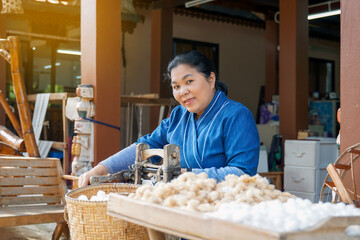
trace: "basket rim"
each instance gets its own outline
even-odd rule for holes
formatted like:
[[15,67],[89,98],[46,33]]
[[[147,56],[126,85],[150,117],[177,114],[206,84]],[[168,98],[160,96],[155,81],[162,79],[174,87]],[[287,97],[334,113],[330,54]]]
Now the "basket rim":
[[98,201],[82,200],[78,200],[78,199],[71,196],[71,195],[84,191],[88,189],[94,189],[108,187],[126,187],[135,189],[141,185],[136,184],[120,183],[101,183],[103,184],[90,185],[72,190],[69,192],[65,194],[65,198],[66,202],[70,201],[74,201],[87,203],[91,202],[96,203],[109,202],[106,200]]

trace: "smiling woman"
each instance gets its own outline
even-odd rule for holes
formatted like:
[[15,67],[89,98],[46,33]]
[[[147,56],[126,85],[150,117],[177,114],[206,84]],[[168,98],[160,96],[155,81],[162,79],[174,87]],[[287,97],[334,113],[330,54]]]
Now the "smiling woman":
[[193,68],[188,65],[180,65],[170,71],[172,72],[172,78],[171,83],[173,91],[173,95],[176,100],[190,112],[195,112],[197,120],[200,117],[210,103],[215,94],[215,75],[213,71],[208,79],[203,75]]
[[104,175],[108,173],[114,173],[128,168],[128,166],[134,164],[136,144],[141,143],[146,143],[152,148],[162,148],[168,144],[175,144],[180,146],[180,160],[182,172],[191,171],[197,174],[204,172],[211,178],[221,181],[229,174],[241,175],[246,174],[255,175],[258,163],[259,153],[259,137],[255,122],[251,113],[243,104],[227,99],[227,88],[225,84],[217,80],[214,68],[209,59],[197,50],[177,55],[169,64],[167,76],[170,80],[174,97],[181,104],[173,110],[169,118],[163,120],[159,126],[150,134],[139,138],[137,142],[103,161],[97,166],[80,177],[79,186],[87,185],[90,177],[96,175]]

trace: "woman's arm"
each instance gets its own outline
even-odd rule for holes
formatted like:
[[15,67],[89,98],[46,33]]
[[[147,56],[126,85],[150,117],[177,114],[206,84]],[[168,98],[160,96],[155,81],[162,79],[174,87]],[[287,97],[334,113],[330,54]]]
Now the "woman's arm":
[[101,162],[95,167],[89,171],[83,174],[79,177],[79,181],[78,183],[79,187],[84,187],[88,185],[90,177],[94,176],[98,176],[116,173],[122,170],[128,169],[128,166],[132,165],[135,162],[136,146],[137,145],[133,144],[128,147],[122,150],[106,159]]
[[[79,181],[79,187],[83,187],[89,184],[90,177],[100,175],[113,174],[120,171],[125,170],[135,162],[136,150],[136,143],[135,143],[113,155],[99,163],[96,167],[80,176]],[[149,144],[151,148],[163,148],[163,146],[167,144],[167,140],[166,135],[168,127],[169,119],[164,119],[161,123],[152,133],[138,139],[138,143],[145,143]]]
[[208,177],[211,178],[215,179],[217,181],[223,181],[227,175],[232,174],[239,176],[243,175],[244,173],[242,170],[236,167],[228,166],[225,167],[218,168],[212,167],[214,168],[196,169],[192,169],[190,170],[196,174],[198,174],[203,172],[207,173]]

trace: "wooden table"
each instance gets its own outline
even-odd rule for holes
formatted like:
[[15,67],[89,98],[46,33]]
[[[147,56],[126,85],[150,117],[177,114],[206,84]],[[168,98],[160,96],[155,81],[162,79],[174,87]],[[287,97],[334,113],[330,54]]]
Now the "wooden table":
[[282,185],[283,179],[283,172],[262,172],[264,173],[259,173],[260,176],[268,178],[270,180],[271,184],[274,184],[276,189],[281,190],[282,192],[283,188],[283,183]]
[[360,217],[339,217],[328,219],[306,231],[293,232],[289,233],[280,233],[264,230],[241,224],[231,222],[210,217],[204,214],[190,212],[174,208],[170,208],[133,199],[115,193],[111,193],[108,205],[108,214],[114,217],[147,227],[149,231],[150,240],[160,240],[165,239],[164,233],[175,235],[188,239],[193,239],[198,240],[202,239],[215,240],[231,240],[252,239],[256,240],[289,239],[347,239],[348,237],[343,233],[347,226],[356,224],[360,225]]

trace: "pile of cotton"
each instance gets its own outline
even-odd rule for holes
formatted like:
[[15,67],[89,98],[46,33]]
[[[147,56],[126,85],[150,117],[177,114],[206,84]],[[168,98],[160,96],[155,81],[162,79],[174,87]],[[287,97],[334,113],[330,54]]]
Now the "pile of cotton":
[[207,215],[225,220],[236,222],[267,230],[279,232],[288,232],[305,229],[313,226],[327,218],[335,216],[360,216],[360,209],[355,208],[353,205],[346,205],[343,203],[334,204],[328,203],[322,203],[314,204],[307,200],[299,198],[289,199],[285,202],[283,202],[276,200],[261,202],[255,205],[251,205],[244,203],[237,203],[233,202],[229,203],[225,203],[220,206],[218,210],[207,214]]
[[148,185],[144,185],[138,188],[135,193],[130,194],[129,197],[153,203],[171,207],[175,207],[191,211],[210,212],[218,209],[221,204],[228,202],[243,202],[251,204],[277,199],[283,202],[290,198],[294,198],[294,196],[288,193],[279,191],[264,178],[259,175],[251,177],[248,175],[243,175],[239,177],[234,175],[230,175],[226,176],[225,181],[218,183],[213,179],[209,179],[206,173],[196,174],[189,172],[181,175],[169,183],[160,183],[155,186]]
[[109,194],[107,194],[103,191],[100,190],[96,193],[98,194],[90,197],[92,198],[88,199],[89,198],[85,195],[80,195],[77,199],[77,200],[92,201],[108,201],[109,199]]

